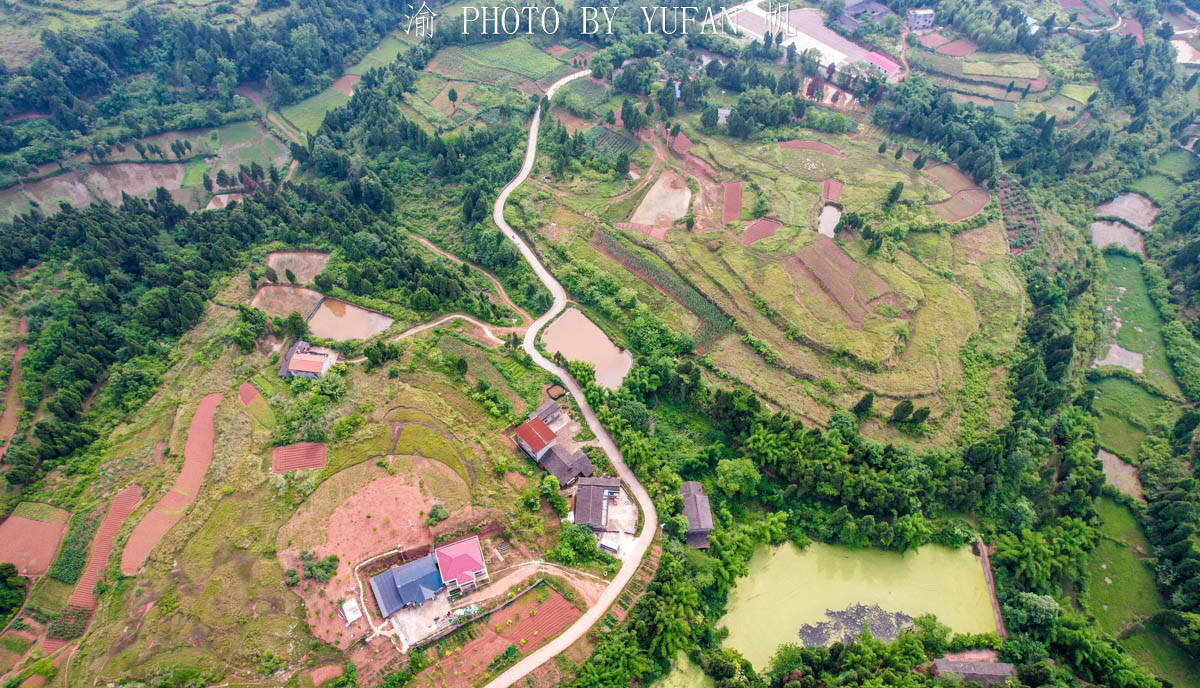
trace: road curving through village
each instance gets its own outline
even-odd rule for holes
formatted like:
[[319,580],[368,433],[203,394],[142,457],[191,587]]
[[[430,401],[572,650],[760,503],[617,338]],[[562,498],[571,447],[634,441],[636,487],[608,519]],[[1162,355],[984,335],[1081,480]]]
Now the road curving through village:
[[[508,239],[514,243],[537,276],[553,296],[553,306],[529,326],[522,346],[538,366],[558,377],[577,403],[586,422],[620,478],[637,501],[643,514],[643,526],[634,544],[634,551],[627,554],[620,569],[604,591],[597,603],[562,633],[518,662],[487,684],[486,688],[508,688],[569,647],[603,617],[638,569],[658,527],[657,515],[649,494],[623,460],[621,453],[587,401],[578,383],[563,369],[545,357],[535,346],[538,333],[566,307],[566,291],[542,263],[532,249],[504,219],[504,208],[510,194],[528,178],[535,162],[541,111],[540,106],[533,115],[523,164],[518,174],[504,188],[496,199],[493,209],[493,220]],[[555,82],[547,91],[546,98],[552,98],[557,88],[591,73],[585,70],[569,75]]]

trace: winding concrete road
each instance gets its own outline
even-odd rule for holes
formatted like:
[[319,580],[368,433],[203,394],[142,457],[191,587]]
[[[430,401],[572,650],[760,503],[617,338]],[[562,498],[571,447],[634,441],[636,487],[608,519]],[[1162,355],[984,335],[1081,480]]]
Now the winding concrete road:
[[[523,165],[519,173],[500,193],[493,207],[493,218],[497,226],[518,248],[535,273],[553,296],[553,305],[547,312],[535,320],[526,332],[523,347],[538,366],[558,377],[577,403],[585,420],[620,478],[637,501],[643,513],[643,526],[634,545],[634,551],[626,554],[622,566],[603,593],[599,601],[560,635],[529,655],[488,683],[486,688],[508,688],[569,647],[601,619],[636,572],[658,526],[656,511],[648,493],[625,463],[614,441],[599,421],[585,398],[579,385],[568,373],[541,354],[535,346],[537,335],[543,327],[564,310],[566,303],[566,291],[541,262],[529,245],[514,231],[504,218],[504,207],[512,191],[527,179],[534,165],[541,113],[540,106],[533,116]],[[562,85],[591,73],[585,70],[567,76],[554,83],[547,91],[548,99]]]

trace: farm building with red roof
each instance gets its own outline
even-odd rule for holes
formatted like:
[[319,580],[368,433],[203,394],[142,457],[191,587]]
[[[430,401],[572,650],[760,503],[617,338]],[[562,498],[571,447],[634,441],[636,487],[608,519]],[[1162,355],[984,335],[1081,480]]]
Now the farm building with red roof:
[[538,461],[555,443],[557,438],[555,434],[540,417],[535,417],[516,427],[517,444],[531,457]]
[[489,576],[478,536],[472,537],[437,548],[434,553],[437,560],[438,568],[445,586],[452,596],[474,591],[490,582]]
[[878,52],[872,51],[865,55],[865,61],[877,68],[881,72],[890,77],[898,73],[901,68],[897,62]]
[[336,362],[337,356],[328,350],[311,346],[307,341],[297,340],[288,350],[282,358],[278,375],[283,378],[296,377],[317,378],[323,376],[332,366]]

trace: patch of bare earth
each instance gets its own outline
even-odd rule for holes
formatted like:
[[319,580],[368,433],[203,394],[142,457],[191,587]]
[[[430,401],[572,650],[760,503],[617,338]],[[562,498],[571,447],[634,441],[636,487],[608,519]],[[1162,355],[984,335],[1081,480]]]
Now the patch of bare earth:
[[312,289],[287,285],[271,284],[266,284],[259,287],[250,300],[249,305],[264,311],[273,316],[285,317],[294,311],[307,318],[317,307],[325,296],[319,292]]
[[186,167],[183,163],[117,163],[113,164],[90,166],[87,175],[87,182],[101,198],[115,204],[121,203],[123,193],[133,196],[144,196],[158,188],[177,189],[181,187]]
[[772,219],[766,218],[759,218],[746,225],[741,242],[744,246],[748,246],[759,240],[773,236],[782,226],[782,223]]
[[1112,365],[1126,368],[1138,374],[1144,373],[1144,358],[1143,354],[1125,349],[1114,343],[1110,347],[1105,356],[1094,363],[1092,367],[1100,367]]
[[277,251],[269,253],[266,258],[266,265],[272,268],[281,279],[285,276],[287,270],[291,270],[298,283],[303,284],[311,282],[324,268],[328,262],[330,256],[329,252],[297,250],[295,251]]
[[[303,569],[298,552],[308,550],[318,559],[332,554],[340,559],[336,572],[327,585],[308,578],[292,589],[305,600],[306,619],[315,637],[343,649],[371,630],[363,619],[347,627],[339,612],[339,602],[359,593],[352,568],[370,557],[398,549],[406,551],[431,545],[435,534],[423,521],[435,503],[442,503],[457,516],[479,518],[483,512],[469,505],[468,489],[460,476],[442,463],[419,458],[387,460],[397,473],[393,476],[370,460],[339,472],[323,482],[279,531],[276,544],[279,559],[283,568]],[[451,489],[461,494],[457,499],[449,499],[444,489]],[[445,487],[436,496],[429,491],[434,484]],[[366,604],[375,604],[368,591]]]
[[930,205],[931,209],[940,217],[948,222],[955,223],[972,217],[980,212],[986,207],[989,197],[986,191],[978,188],[973,188],[954,193],[949,200]]
[[634,224],[650,226],[670,226],[677,220],[686,215],[691,198],[691,192],[682,176],[672,169],[666,168],[648,192],[630,220]]
[[241,193],[228,193],[226,194],[216,194],[211,197],[205,207],[205,210],[221,209],[235,202],[241,202],[245,195]]
[[794,276],[798,269],[804,273],[829,297],[854,325],[860,325],[862,319],[868,312],[868,306],[878,297],[889,292],[890,288],[878,275],[851,259],[832,239],[818,234],[811,245],[804,247],[795,258],[785,261],[785,269]]
[[[20,362],[27,350],[27,345],[23,342],[19,342],[11,360],[11,370],[5,395],[3,412],[0,416],[0,439],[3,443],[0,447],[0,460],[4,457],[16,429],[23,407],[20,395],[20,389],[21,373]],[[28,330],[27,319],[22,315],[17,322],[17,334],[24,335]]]
[[737,182],[729,182],[724,184],[722,222],[727,223],[738,220],[741,216],[743,195],[743,183],[739,181]]
[[1123,493],[1137,499],[1143,499],[1143,489],[1137,468],[1126,462],[1116,455],[1101,448],[1098,453],[1097,458],[1101,460],[1107,482]]
[[347,74],[339,77],[331,84],[332,88],[342,93],[347,96],[352,96],[354,92],[354,87],[361,79],[361,75],[353,75]]

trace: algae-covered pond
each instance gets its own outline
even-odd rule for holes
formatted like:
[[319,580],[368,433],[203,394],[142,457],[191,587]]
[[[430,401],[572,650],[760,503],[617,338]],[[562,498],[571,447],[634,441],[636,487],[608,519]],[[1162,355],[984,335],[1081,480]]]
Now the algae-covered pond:
[[789,543],[777,548],[760,547],[750,562],[748,575],[740,579],[730,594],[727,613],[720,623],[730,630],[726,645],[738,650],[758,669],[765,668],[778,646],[787,643],[821,644],[822,634],[829,643],[843,633],[857,634],[866,620],[881,638],[907,618],[931,612],[957,633],[982,633],[996,630],[990,599],[980,562],[970,548],[954,549],[931,545],[903,554],[874,550],[858,550],[816,543],[802,550]]

